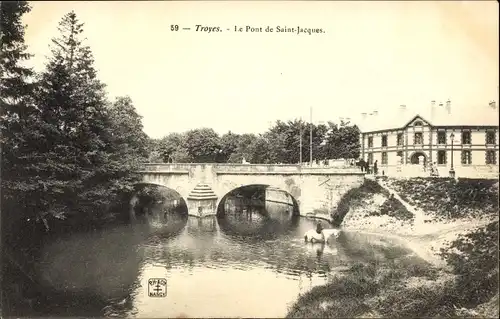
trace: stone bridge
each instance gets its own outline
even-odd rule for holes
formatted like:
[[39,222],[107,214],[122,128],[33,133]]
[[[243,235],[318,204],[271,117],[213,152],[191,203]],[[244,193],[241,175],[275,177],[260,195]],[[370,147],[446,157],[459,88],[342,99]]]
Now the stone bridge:
[[184,163],[170,163],[154,164],[144,164],[139,172],[142,176],[142,183],[164,186],[176,191],[187,203],[189,215],[202,217],[216,214],[219,204],[229,192],[244,186],[255,185],[264,185],[275,190],[279,189],[289,194],[297,205],[300,215],[320,217],[330,219],[330,214],[336,207],[341,196],[351,189],[360,186],[364,180],[364,174],[356,167],[306,167],[298,165],[290,165],[274,164],[270,165],[258,164],[226,164],[212,163],[208,164]]

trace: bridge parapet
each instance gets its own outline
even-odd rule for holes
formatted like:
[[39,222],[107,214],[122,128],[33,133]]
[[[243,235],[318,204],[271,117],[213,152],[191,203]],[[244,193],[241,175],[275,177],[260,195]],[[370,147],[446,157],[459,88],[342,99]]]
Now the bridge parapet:
[[337,166],[333,167],[324,166],[312,167],[301,166],[296,164],[240,164],[218,163],[144,163],[141,172],[148,172],[181,173],[187,173],[194,170],[201,171],[209,170],[217,174],[274,174],[341,174],[357,174],[355,173],[363,174],[357,167],[349,166],[345,166],[341,167]]

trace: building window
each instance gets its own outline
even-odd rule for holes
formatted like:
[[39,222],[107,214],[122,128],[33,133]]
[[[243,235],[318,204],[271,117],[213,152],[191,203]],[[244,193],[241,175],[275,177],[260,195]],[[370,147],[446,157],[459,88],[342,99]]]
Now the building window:
[[368,156],[368,164],[371,164],[369,165],[373,164],[373,153],[369,153]]
[[397,136],[397,145],[399,146],[403,145],[403,137],[404,137],[403,133],[398,133]]
[[488,150],[487,152],[486,150],[486,164],[491,165],[496,165],[496,152],[492,150]]
[[382,152],[381,164],[384,165],[386,165],[388,162],[388,157],[387,152]]
[[423,144],[423,134],[420,132],[414,134],[414,144]]
[[382,138],[382,147],[387,147],[387,135],[383,135]]
[[416,121],[415,123],[414,121],[414,126],[422,126],[422,122],[420,121]]
[[437,135],[438,137],[438,144],[446,144],[446,132],[442,131],[438,131]]
[[470,165],[471,163],[471,151],[465,150],[467,151],[462,151],[462,164],[466,165]]
[[493,131],[487,131],[486,134],[486,144],[496,144],[496,139],[495,132]]
[[471,132],[469,131],[466,131],[462,132],[462,144],[471,144]]
[[437,155],[437,164],[438,164],[442,165],[447,163],[447,156],[446,151],[440,150],[442,151],[438,151]]
[[373,137],[368,137],[368,147],[373,147]]
[[403,163],[404,162],[403,155],[403,151],[398,151],[397,153],[397,157],[399,157],[400,161],[400,163]]

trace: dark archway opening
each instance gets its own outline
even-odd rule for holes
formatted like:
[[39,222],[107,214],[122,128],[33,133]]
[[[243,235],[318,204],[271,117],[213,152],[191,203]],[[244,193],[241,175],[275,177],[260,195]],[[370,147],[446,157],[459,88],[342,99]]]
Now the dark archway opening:
[[416,164],[422,165],[426,165],[427,160],[427,156],[422,152],[415,152],[410,158],[410,163],[413,164],[418,165]]
[[288,231],[297,225],[299,216],[299,211],[298,204],[291,194],[285,191],[270,187],[269,185],[257,184],[238,187],[225,195],[220,202],[217,208],[217,219],[221,230],[225,233],[238,236],[253,236],[261,238],[271,238]]
[[186,226],[188,218],[188,210],[187,203],[177,191],[161,185],[141,183],[143,184],[137,184],[130,200],[129,211],[129,222],[147,225],[150,232],[161,237],[170,237],[178,234]]

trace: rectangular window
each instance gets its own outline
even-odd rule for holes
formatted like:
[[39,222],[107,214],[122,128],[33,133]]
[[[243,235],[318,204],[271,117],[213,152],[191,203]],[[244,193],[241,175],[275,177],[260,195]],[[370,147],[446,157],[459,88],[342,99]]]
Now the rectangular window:
[[419,145],[419,144],[423,144],[423,133],[419,132],[418,132],[414,134],[414,144]]
[[440,150],[442,151],[438,151],[437,156],[438,154],[437,164],[438,164],[442,165],[447,163],[447,158],[446,151]]
[[486,164],[489,165],[496,165],[497,161],[496,160],[496,152],[492,150],[488,150],[487,152],[486,150]]
[[398,159],[400,162],[401,163],[405,162],[404,161],[403,156],[403,151],[398,151],[397,154]]
[[486,144],[496,144],[496,139],[495,132],[493,131],[487,131],[486,134]]
[[373,137],[368,137],[368,147],[373,147]]
[[471,144],[471,132],[469,131],[466,131],[462,132],[462,144]]
[[438,137],[438,144],[446,144],[446,132],[442,131],[438,131],[437,135]]
[[382,138],[382,147],[387,147],[387,135],[383,135]]
[[370,165],[373,164],[373,153],[369,153],[368,156],[368,162]]
[[465,150],[467,151],[462,151],[462,164],[466,165],[470,165],[471,163],[471,151]]
[[388,156],[387,152],[382,152],[381,164],[384,165],[385,163],[385,166],[388,162]]
[[404,137],[403,133],[398,133],[397,136],[397,145],[399,146],[403,145],[403,137]]

